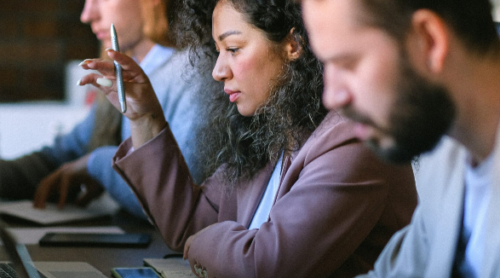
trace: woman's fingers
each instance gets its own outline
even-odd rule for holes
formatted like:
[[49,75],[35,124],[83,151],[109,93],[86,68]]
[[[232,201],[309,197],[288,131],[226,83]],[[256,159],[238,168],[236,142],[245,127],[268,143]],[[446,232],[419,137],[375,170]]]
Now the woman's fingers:
[[118,99],[116,85],[116,79],[109,79],[98,74],[94,73],[89,74],[84,76],[78,81],[77,85],[82,86],[89,84],[94,86],[104,93],[108,99],[118,110],[120,106]]
[[115,75],[115,70],[113,62],[101,59],[87,59],[85,60],[79,64],[82,68],[86,70],[90,70],[90,69],[98,71],[100,73],[105,76],[111,77]]
[[111,80],[104,77],[101,77],[96,79],[96,83],[100,85],[100,86],[107,87],[111,87],[113,86],[113,82]]
[[[122,68],[127,106],[127,111],[124,115],[132,120],[138,119],[153,113],[163,116],[163,112],[148,78],[140,67],[133,59],[121,53],[110,50],[107,53],[120,64]],[[110,102],[119,110],[120,106],[118,99],[116,77],[114,76],[115,70],[115,66],[113,62],[101,59],[88,59],[81,63],[82,68],[90,70],[97,70],[99,73],[90,73],[84,76],[77,84],[81,86],[90,84],[96,87],[102,91]]]
[[137,64],[135,60],[128,56],[119,52],[109,49],[107,51],[108,56],[115,61],[122,67],[123,71],[123,77],[124,81],[132,81],[139,83],[144,83],[148,81],[148,80],[141,67]]
[[81,78],[78,82],[77,85],[81,86],[89,84],[93,85],[98,88],[102,90],[103,92],[108,93],[112,91],[116,91],[116,84],[115,80],[110,78],[104,77],[101,75],[94,73],[90,73]]
[[[123,70],[122,71],[123,80],[126,82],[130,82],[143,83],[147,81],[147,78],[140,67],[134,60],[126,55],[116,52],[112,50],[109,50],[108,53],[112,59],[116,59],[116,60],[121,66]],[[87,59],[80,63],[80,65],[83,69],[90,70],[96,70],[101,74],[108,79],[114,80],[116,79],[115,72],[115,66],[113,62],[108,60],[98,59]]]
[[107,53],[110,58],[120,64],[124,70],[139,70],[140,68],[138,64],[130,57],[126,55],[111,49],[106,49]]

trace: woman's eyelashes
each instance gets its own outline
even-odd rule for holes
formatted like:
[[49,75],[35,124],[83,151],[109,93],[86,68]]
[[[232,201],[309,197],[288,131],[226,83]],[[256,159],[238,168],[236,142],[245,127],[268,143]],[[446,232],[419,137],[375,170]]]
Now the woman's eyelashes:
[[[240,47],[227,47],[222,49],[226,50],[225,51],[230,53],[234,55],[235,54],[240,50]],[[216,48],[216,52],[220,54],[221,50],[216,44],[215,50]]]

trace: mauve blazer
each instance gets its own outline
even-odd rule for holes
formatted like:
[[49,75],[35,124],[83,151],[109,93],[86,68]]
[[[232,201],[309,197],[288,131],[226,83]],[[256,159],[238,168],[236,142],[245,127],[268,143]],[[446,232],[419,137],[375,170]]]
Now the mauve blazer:
[[216,223],[201,233],[192,244],[189,253],[189,261],[195,274],[202,277],[349,277],[371,270],[377,257],[392,235],[409,223],[417,202],[417,195],[411,166],[390,166],[380,161],[354,137],[353,123],[331,111],[299,150],[283,161],[283,166],[280,186],[268,220],[258,229],[248,229],[250,223],[269,181],[274,165],[269,165],[256,174],[252,180],[240,181],[236,189],[230,194],[221,189],[221,175],[217,173],[200,185],[194,184],[180,151],[168,127],[146,144],[127,155],[132,146],[130,138],[122,143],[113,160],[113,166],[131,187],[145,210],[169,247],[180,251],[188,237],[209,225]]

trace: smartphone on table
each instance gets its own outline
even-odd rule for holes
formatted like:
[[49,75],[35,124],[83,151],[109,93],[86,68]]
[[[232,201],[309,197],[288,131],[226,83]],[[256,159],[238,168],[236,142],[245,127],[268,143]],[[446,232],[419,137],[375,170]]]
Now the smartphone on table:
[[125,267],[121,267],[117,268],[113,268],[111,271],[113,277],[118,278],[157,278],[161,277],[153,268],[149,267],[135,267],[131,268]]
[[122,234],[112,233],[46,233],[39,241],[39,246],[80,247],[125,247],[129,248],[134,247],[147,247],[151,241],[151,235],[147,233],[126,233]]

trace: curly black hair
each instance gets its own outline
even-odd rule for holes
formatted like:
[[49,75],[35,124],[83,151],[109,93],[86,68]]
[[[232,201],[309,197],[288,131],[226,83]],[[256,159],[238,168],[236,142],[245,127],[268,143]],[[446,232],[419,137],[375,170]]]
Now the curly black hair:
[[286,154],[298,149],[328,113],[321,103],[321,95],[323,87],[322,65],[313,54],[309,46],[307,34],[301,16],[300,5],[286,0],[221,0],[231,4],[235,9],[243,14],[248,23],[263,31],[270,41],[278,44],[288,39],[293,39],[298,42],[301,48],[301,54],[298,59],[285,62],[283,70],[272,86],[269,99],[250,117],[241,116],[235,104],[231,103],[223,91],[221,82],[209,81],[208,75],[212,72],[217,56],[212,35],[212,13],[219,0],[184,0],[178,10],[173,28],[177,44],[190,47],[192,63],[207,80],[205,90],[200,98],[204,109],[202,117],[207,121],[198,130],[197,143],[199,158],[204,162],[206,174],[211,175],[224,164],[225,185],[232,189],[239,179],[249,179],[269,163],[276,163],[283,152]]

